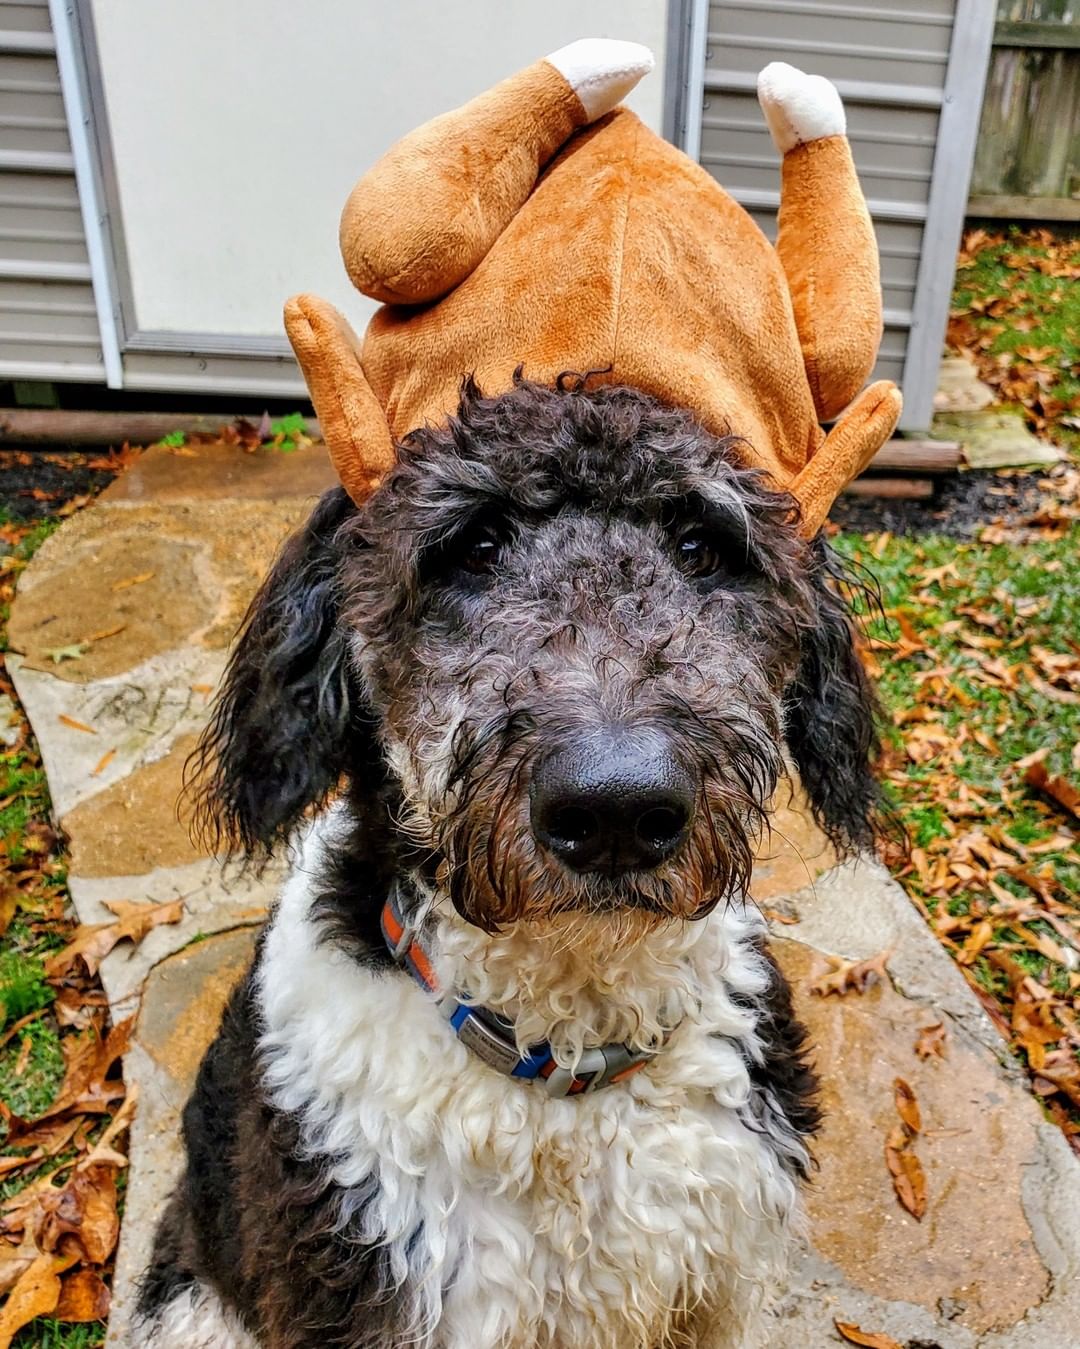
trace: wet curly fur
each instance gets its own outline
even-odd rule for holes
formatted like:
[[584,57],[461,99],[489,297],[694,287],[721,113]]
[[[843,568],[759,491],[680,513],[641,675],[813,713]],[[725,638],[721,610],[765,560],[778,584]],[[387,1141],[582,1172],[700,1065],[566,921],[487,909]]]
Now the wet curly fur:
[[[568,1061],[595,1035],[645,1039],[669,1020],[702,1023],[689,1057],[732,1044],[739,1146],[761,1167],[764,1223],[794,1221],[794,1180],[807,1166],[806,1140],[815,1126],[814,1083],[782,974],[764,957],[761,927],[732,903],[747,892],[755,847],[789,756],[797,768],[816,819],[842,853],[870,846],[884,817],[873,766],[876,705],[858,656],[839,565],[824,540],[800,537],[795,502],[739,463],[738,441],[710,436],[689,416],[634,391],[567,376],[553,389],[518,378],[510,392],[488,399],[468,380],[456,418],[407,437],[394,470],[362,509],[336,488],[286,547],[253,603],[192,771],[197,820],[216,846],[259,858],[291,838],[306,816],[338,800],[296,872],[250,977],[236,996],[184,1116],[189,1167],[162,1227],[140,1306],[148,1345],[172,1346],[165,1325],[235,1324],[267,1346],[420,1344],[445,1349],[725,1343],[716,1308],[620,1298],[624,1321],[583,1334],[566,1290],[477,1328],[451,1299],[468,1275],[428,1247],[436,1201],[418,1190],[426,1220],[397,1250],[382,1162],[355,1195],[338,1173],[361,1125],[322,1100],[293,1051],[304,1016],[318,1016],[323,988],[296,990],[282,931],[316,968],[327,950],[355,972],[339,989],[342,1003],[373,979],[372,998],[421,996],[391,969],[378,927],[390,885],[409,877],[453,977],[513,1021],[526,1041],[541,1032]],[[537,841],[530,828],[528,782],[541,757],[609,724],[658,727],[695,776],[699,798],[685,845],[649,871],[573,873]],[[644,1110],[668,1067],[651,1068],[596,1111]],[[485,1111],[533,1090],[469,1063]],[[746,1282],[767,1280],[770,1258],[733,1226]],[[710,567],[687,573],[679,549],[688,535],[707,546]],[[429,1190],[448,1162],[427,1160]],[[678,1036],[655,1064],[678,1063]]]

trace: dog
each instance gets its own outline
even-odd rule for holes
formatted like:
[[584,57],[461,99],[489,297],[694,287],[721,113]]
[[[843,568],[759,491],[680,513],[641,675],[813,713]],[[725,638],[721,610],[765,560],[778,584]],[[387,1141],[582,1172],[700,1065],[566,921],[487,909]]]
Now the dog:
[[818,1118],[815,1078],[785,980],[766,950],[764,922],[747,897],[755,845],[791,761],[825,832],[845,852],[872,844],[883,810],[872,767],[876,714],[837,564],[822,538],[801,538],[794,500],[739,463],[736,441],[707,433],[690,415],[634,390],[567,375],[544,387],[517,374],[511,390],[489,398],[467,379],[455,417],[404,438],[395,467],[362,509],[333,489],[285,549],[251,606],[198,757],[197,813],[214,841],[257,858],[288,844],[293,870],[203,1064],[182,1121],[187,1168],[163,1216],[140,1294],[136,1340],[150,1349],[376,1349],[719,1349],[756,1343],[769,1297],[781,1286]]

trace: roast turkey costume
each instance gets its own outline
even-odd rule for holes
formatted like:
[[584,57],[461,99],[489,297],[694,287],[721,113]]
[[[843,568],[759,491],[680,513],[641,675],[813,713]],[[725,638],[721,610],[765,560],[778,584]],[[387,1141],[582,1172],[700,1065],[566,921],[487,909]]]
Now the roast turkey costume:
[[707,172],[617,104],[653,65],[648,49],[626,42],[590,38],[568,46],[404,137],[359,181],[344,208],[340,238],[347,273],[360,292],[381,302],[361,341],[334,307],[310,294],[296,297],[285,306],[286,329],[305,375],[335,468],[352,499],[361,504],[394,461],[394,443],[419,426],[444,422],[457,408],[462,378],[470,373],[487,396],[509,389],[518,365],[531,380],[552,383],[563,371],[598,372],[590,382],[628,385],[692,412],[711,433],[739,436],[738,454],[799,500],[804,533],[815,534],[840,490],[866,466],[895,429],[902,403],[896,385],[882,381],[865,388],[882,334],[882,305],[876,240],[846,139],[843,107],[832,84],[778,63],[764,70],[758,96],[784,163],[776,247]]

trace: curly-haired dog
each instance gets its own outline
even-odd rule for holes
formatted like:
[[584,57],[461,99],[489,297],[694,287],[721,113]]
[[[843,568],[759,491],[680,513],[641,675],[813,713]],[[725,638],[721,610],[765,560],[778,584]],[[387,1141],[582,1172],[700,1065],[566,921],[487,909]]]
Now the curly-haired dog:
[[393,471],[362,510],[335,489],[289,544],[251,608],[203,752],[215,763],[202,803],[229,840],[258,851],[286,838],[312,806],[292,873],[247,978],[232,1000],[183,1119],[189,1167],[164,1218],[141,1298],[141,1342],[157,1349],[226,1346],[470,1349],[715,1349],[752,1344],[761,1305],[782,1276],[816,1117],[815,1085],[783,978],[765,951],[763,922],[745,899],[754,842],[790,751],[823,827],[845,847],[870,841],[880,798],[869,769],[874,709],[826,545],[800,537],[793,505],[687,415],[626,388],[517,383],[510,392],[487,399],[469,384],[449,425],[410,436]]

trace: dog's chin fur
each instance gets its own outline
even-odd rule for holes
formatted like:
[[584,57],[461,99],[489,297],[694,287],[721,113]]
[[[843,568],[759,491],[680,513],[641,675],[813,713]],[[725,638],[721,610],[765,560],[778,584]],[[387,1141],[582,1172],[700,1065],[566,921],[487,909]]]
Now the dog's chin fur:
[[[519,1051],[548,1040],[559,1065],[573,1069],[586,1047],[623,1042],[635,1049],[655,1049],[667,1035],[700,1005],[702,971],[696,967],[695,954],[708,934],[707,923],[674,920],[632,908],[596,913],[580,909],[512,924],[491,934],[462,918],[443,895],[435,896],[432,922],[438,974],[445,985],[460,990],[468,1000],[500,1013],[514,1024]],[[718,957],[713,942],[706,942],[709,962]],[[717,971],[707,971],[710,982]]]

